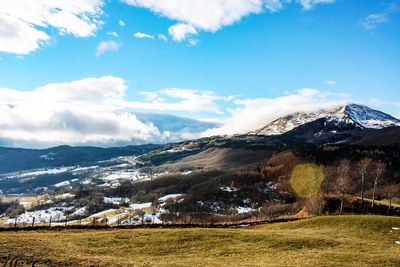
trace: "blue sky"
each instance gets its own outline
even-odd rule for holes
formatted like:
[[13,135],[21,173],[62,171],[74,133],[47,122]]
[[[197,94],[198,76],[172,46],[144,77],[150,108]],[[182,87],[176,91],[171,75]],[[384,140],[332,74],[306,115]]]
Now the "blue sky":
[[[400,0],[283,0],[228,0],[219,2],[193,0],[193,5],[186,5],[180,0],[173,0],[166,4],[153,0],[135,0],[113,1],[89,0],[73,1],[87,4],[87,9],[66,6],[56,7],[78,17],[91,27],[74,27],[72,22],[62,24],[47,13],[40,13],[44,6],[37,5],[37,12],[43,15],[40,22],[31,18],[29,8],[20,9],[10,0],[0,3],[0,26],[0,44],[0,87],[15,92],[32,92],[45,85],[63,83],[107,76],[123,80],[122,91],[118,91],[118,98],[129,103],[123,106],[123,110],[167,113],[186,117],[209,120],[232,124],[237,113],[245,113],[254,102],[278,102],[286,97],[302,97],[306,87],[314,89],[303,105],[299,102],[299,108],[308,109],[314,103],[317,108],[345,101],[360,102],[400,116],[400,15]],[[272,109],[260,111],[266,117],[246,126],[255,127],[280,115]],[[25,40],[32,30],[45,32],[47,38]],[[12,28],[19,21],[30,21],[32,29]],[[205,105],[193,108],[196,98],[204,101]],[[239,127],[234,127],[227,132],[245,131]],[[186,91],[193,92],[189,97],[181,97]],[[282,114],[294,110],[285,107]],[[184,25],[180,28],[172,28],[176,25]],[[98,48],[103,41],[103,50]],[[164,91],[172,88],[176,91]]]

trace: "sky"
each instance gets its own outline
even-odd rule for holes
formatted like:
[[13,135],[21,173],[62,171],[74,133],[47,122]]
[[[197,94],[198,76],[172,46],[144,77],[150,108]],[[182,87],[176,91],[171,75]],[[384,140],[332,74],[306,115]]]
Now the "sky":
[[108,146],[130,144],[168,142],[217,134],[245,133],[261,127],[280,116],[299,111],[311,111],[352,102],[363,104],[400,117],[400,0],[106,0],[34,0],[1,0],[0,6],[0,145],[16,147],[46,147],[63,144]]

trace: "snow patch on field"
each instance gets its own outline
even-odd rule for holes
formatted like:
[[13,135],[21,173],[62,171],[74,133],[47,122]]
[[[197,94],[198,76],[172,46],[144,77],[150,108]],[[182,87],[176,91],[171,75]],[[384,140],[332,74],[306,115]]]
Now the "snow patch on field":
[[85,214],[87,210],[87,207],[86,206],[78,209],[73,213],[72,214],[72,215],[81,216]]
[[118,205],[129,202],[129,198],[113,197],[105,197],[103,198],[104,202],[104,203]]
[[47,174],[56,174],[63,173],[75,168],[76,167],[62,167],[60,168],[44,169],[36,171],[28,172],[22,174],[5,177],[10,179],[17,178],[23,178],[33,176],[35,176]]
[[63,194],[55,195],[54,198],[58,200],[61,199],[71,198],[75,197],[75,195],[70,193],[65,193]]
[[253,209],[248,207],[237,207],[236,210],[239,214],[248,213],[252,211],[253,211]]
[[86,185],[93,184],[93,183],[90,179],[87,179],[83,180],[80,182],[82,185]]
[[99,168],[99,166],[95,165],[96,166],[82,167],[78,167],[72,170],[73,173],[88,172],[86,171],[94,170]]
[[137,209],[141,209],[150,208],[152,204],[151,202],[148,202],[144,203],[137,203],[129,205],[130,208],[135,210]]
[[226,192],[234,192],[238,191],[238,189],[234,187],[230,187],[226,186],[228,187],[220,187],[220,190]]
[[[35,211],[26,212],[18,216],[17,221],[18,224],[28,223],[26,224],[32,223],[33,219],[34,217],[35,219],[35,223],[47,223],[51,220],[55,222],[58,221],[65,220],[65,212],[69,209],[65,207],[53,207],[48,209]],[[7,220],[6,224],[14,224],[16,219],[12,218]]]
[[105,181],[112,181],[121,179],[130,180],[139,180],[148,179],[149,177],[145,174],[141,173],[138,171],[114,171],[116,172],[112,172],[100,178],[101,179]]
[[70,185],[70,181],[63,181],[58,183],[57,183],[52,186],[56,187],[61,187]]
[[160,198],[159,197],[159,201],[164,202],[168,200],[169,199],[174,199],[179,198],[183,196],[183,194],[168,194],[170,195],[166,195]]

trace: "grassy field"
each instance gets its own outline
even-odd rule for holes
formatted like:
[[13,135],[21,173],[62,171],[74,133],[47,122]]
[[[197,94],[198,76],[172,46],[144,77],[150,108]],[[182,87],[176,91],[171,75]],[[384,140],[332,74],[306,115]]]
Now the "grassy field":
[[73,230],[0,233],[0,256],[4,258],[8,256],[18,257],[26,261],[33,259],[38,261],[35,266],[185,266],[353,266],[400,266],[400,245],[395,245],[395,240],[400,240],[400,231],[392,231],[392,227],[400,227],[400,218],[376,216],[337,216],[335,217],[320,217],[299,221],[258,226],[249,228],[231,229],[150,229],[122,230]]

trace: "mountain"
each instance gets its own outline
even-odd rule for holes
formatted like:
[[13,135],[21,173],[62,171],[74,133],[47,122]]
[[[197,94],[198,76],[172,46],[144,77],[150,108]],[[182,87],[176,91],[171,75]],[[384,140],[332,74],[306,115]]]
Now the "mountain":
[[342,129],[381,129],[391,127],[400,126],[400,120],[390,115],[380,111],[372,109],[366,106],[354,104],[351,104],[339,107],[330,110],[323,110],[316,112],[305,113],[303,112],[298,112],[278,119],[270,123],[264,127],[251,133],[261,135],[280,135],[286,133],[303,125],[320,120],[334,133],[336,126]]
[[44,168],[52,168],[77,165],[84,166],[94,164],[98,162],[124,156],[138,156],[163,147],[160,145],[147,144],[149,145],[144,145],[120,147],[103,148],[95,147],[83,147],[61,146],[45,149],[34,149],[12,148],[0,147],[0,176],[5,173]]

